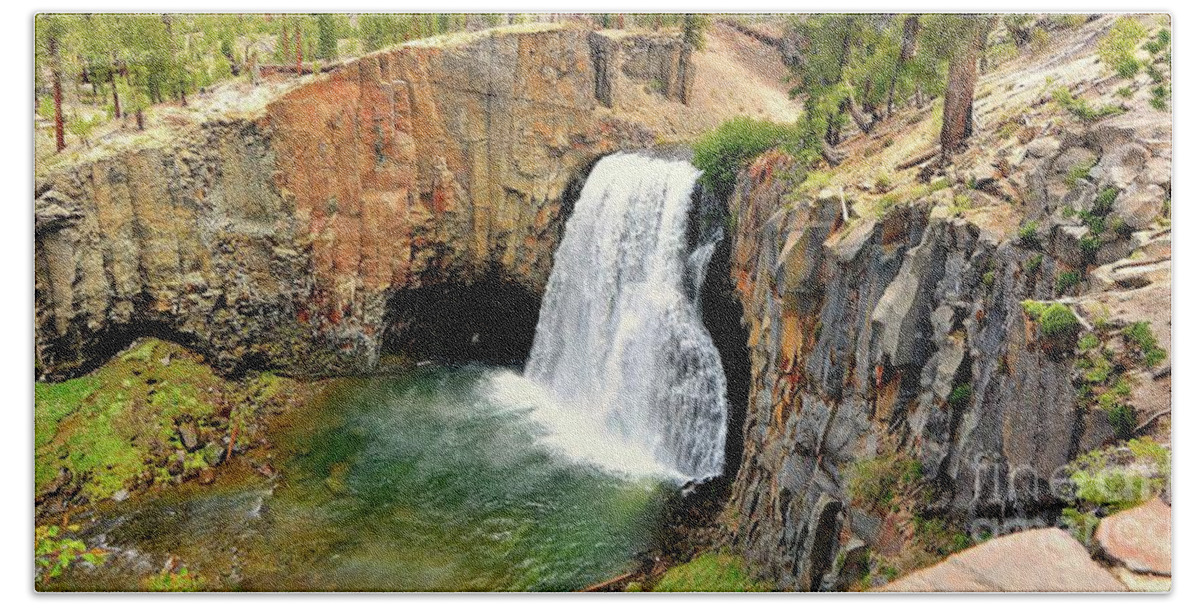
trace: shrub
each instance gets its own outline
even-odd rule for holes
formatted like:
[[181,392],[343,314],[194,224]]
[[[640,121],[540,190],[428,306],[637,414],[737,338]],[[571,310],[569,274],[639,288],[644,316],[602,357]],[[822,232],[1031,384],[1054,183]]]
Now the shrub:
[[1124,328],[1121,332],[1127,341],[1133,345],[1140,354],[1143,361],[1147,367],[1154,367],[1166,357],[1166,352],[1160,348],[1148,322],[1143,321],[1134,323]]
[[146,591],[155,592],[194,592],[203,590],[205,579],[197,573],[190,572],[186,566],[176,572],[165,572],[147,579],[143,583]]
[[[1102,39],[1099,44],[1098,53],[1101,59],[1109,68],[1115,70],[1122,78],[1129,78],[1137,74],[1137,62],[1134,52],[1139,42],[1147,35],[1147,30],[1133,17],[1122,17],[1117,20],[1109,31]],[[1128,72],[1130,64],[1134,65],[1132,73]]]
[[1024,266],[1026,272],[1031,274],[1035,272],[1040,268],[1044,258],[1043,254],[1038,253],[1025,261]]
[[1035,221],[1027,221],[1020,226],[1018,232],[1018,238],[1021,244],[1027,248],[1033,248],[1039,246],[1039,241],[1037,235],[1039,224]]
[[1079,322],[1074,314],[1066,305],[1059,303],[1054,303],[1045,307],[1039,315],[1039,323],[1042,333],[1049,337],[1058,337],[1076,333],[1079,327]]
[[722,553],[710,553],[701,554],[686,563],[670,568],[654,586],[653,591],[660,592],[753,592],[771,591],[769,586],[752,578],[746,571],[743,562],[740,558]]
[[1097,195],[1093,204],[1092,213],[1099,215],[1105,215],[1109,213],[1118,195],[1118,190],[1112,187],[1107,187]]
[[1082,279],[1080,273],[1077,271],[1072,270],[1059,274],[1056,280],[1056,289],[1059,294],[1064,293],[1070,289],[1080,284]]
[[1169,93],[1169,88],[1162,84],[1159,84],[1151,89],[1152,95],[1150,103],[1153,108],[1160,111],[1165,111],[1169,110],[1169,103],[1168,99]]
[[732,191],[738,173],[753,159],[764,152],[796,137],[796,131],[793,126],[739,117],[726,122],[701,137],[695,145],[693,162],[703,172],[702,181],[721,196],[726,196]]
[[1084,162],[1071,167],[1065,180],[1066,185],[1069,187],[1074,187],[1078,185],[1080,180],[1085,179],[1094,165],[1093,163]]
[[[1084,100],[1071,95],[1067,88],[1063,87],[1052,92],[1052,97],[1059,107],[1073,115],[1080,120],[1087,122],[1094,121],[1105,117],[1122,113],[1123,111],[1119,106],[1111,105],[1105,105],[1098,108],[1094,108]],[[1133,64],[1133,76],[1140,68],[1140,64],[1135,59]]]
[[1089,234],[1081,238],[1079,242],[1081,251],[1085,257],[1089,259],[1095,256],[1099,249],[1101,244],[1099,237]]
[[1059,521],[1073,537],[1085,546],[1090,546],[1093,537],[1100,520],[1095,514],[1073,508],[1064,508]]
[[958,407],[966,404],[969,400],[971,398],[972,392],[971,386],[966,384],[960,384],[955,386],[947,400],[948,404],[954,407]]

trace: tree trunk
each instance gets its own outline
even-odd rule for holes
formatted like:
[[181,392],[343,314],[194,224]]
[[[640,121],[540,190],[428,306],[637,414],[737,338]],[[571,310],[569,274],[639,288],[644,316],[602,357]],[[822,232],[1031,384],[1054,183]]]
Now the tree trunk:
[[113,69],[110,73],[110,79],[109,79],[112,90],[114,106],[114,118],[120,119],[122,115],[116,77],[116,69],[115,65]]
[[56,152],[60,152],[66,147],[65,140],[65,124],[62,107],[62,96],[61,69],[57,38],[50,38],[48,44],[52,67],[52,79],[53,97],[55,112],[54,120],[55,124],[55,132]]
[[864,134],[869,134],[872,130],[874,125],[872,121],[868,120],[859,108],[852,96],[847,96],[841,104],[843,109],[847,110],[855,123]]
[[296,72],[298,76],[302,74],[302,50],[301,29],[298,23],[295,29]]
[[895,89],[898,77],[904,66],[915,56],[920,28],[919,18],[915,15],[909,15],[905,20],[903,28],[900,52],[890,80],[887,107],[887,116],[891,117],[894,107],[894,101]]
[[142,109],[138,109],[135,114],[136,124],[138,130],[140,131],[144,130],[144,115]]
[[978,73],[977,67],[978,59],[981,50],[979,30],[983,28],[980,21],[972,17],[963,17],[971,20],[961,47],[952,57],[950,63],[944,100],[943,123],[940,135],[940,142],[942,149],[943,162],[947,162],[952,154],[958,151],[973,131],[973,96]]

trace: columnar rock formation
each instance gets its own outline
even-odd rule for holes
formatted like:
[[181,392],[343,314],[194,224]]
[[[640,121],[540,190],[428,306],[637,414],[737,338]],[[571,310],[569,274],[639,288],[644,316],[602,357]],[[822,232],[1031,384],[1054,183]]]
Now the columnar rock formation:
[[[1074,332],[1061,348],[1053,348],[1022,302],[1064,300],[1087,330],[1097,329],[1103,348],[1129,351],[1116,328],[1143,321],[1169,351],[1170,229],[1162,227],[1162,203],[1170,186],[1169,171],[1144,171],[1148,166],[1169,162],[1169,150],[1154,144],[1169,139],[1169,115],[1115,118],[1032,142],[1008,170],[1013,180],[1026,183],[1024,204],[1013,204],[985,192],[991,174],[974,179],[979,209],[967,214],[952,211],[953,190],[945,189],[858,217],[849,214],[862,190],[830,189],[798,195],[790,190],[791,160],[781,154],[766,154],[741,175],[729,209],[737,221],[731,267],[748,322],[752,381],[745,426],[745,452],[734,488],[727,537],[765,577],[787,588],[826,589],[839,586],[836,564],[852,562],[853,552],[894,542],[901,520],[863,505],[850,486],[862,463],[878,458],[910,458],[932,493],[920,504],[977,534],[998,535],[1025,528],[1053,526],[1063,499],[1072,498],[1064,465],[1112,439],[1119,428],[1110,412],[1087,401],[1091,394],[1076,359]],[[1125,229],[1104,232],[1089,261],[1081,259],[1079,214],[1065,210],[1081,198],[1090,210],[1099,190],[1117,193],[1111,213],[1123,219]],[[1169,403],[1170,364],[1156,363],[1128,372],[1134,392],[1134,425],[1147,422]],[[1091,268],[1078,295],[1064,295],[1063,272]],[[1070,188],[1062,185],[1083,158],[1092,172]],[[1018,226],[1039,226],[1037,235],[1018,238]],[[1148,189],[1156,192],[1144,206],[1129,203]],[[1114,267],[1133,273],[1116,280]]]
[[[652,146],[656,134],[597,102],[599,69],[609,69],[585,29],[551,26],[525,26],[403,46],[347,62],[326,75],[309,78],[266,102],[259,112],[182,128],[164,145],[137,144],[47,172],[37,178],[36,298],[38,367],[41,373],[57,378],[91,366],[141,333],[161,334],[192,345],[227,370],[246,364],[325,373],[368,369],[377,358],[389,294],[434,283],[470,283],[484,276],[539,293],[546,279],[563,220],[564,194],[598,156],[619,148]],[[657,37],[643,45],[643,63],[658,62],[657,52],[671,54],[686,72],[687,55],[678,37]],[[622,50],[623,63],[638,62],[636,48]]]

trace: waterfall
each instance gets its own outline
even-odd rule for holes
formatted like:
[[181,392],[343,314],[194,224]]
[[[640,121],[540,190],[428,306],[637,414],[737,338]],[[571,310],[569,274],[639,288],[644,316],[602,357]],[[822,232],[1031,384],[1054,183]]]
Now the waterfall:
[[590,459],[627,470],[645,471],[647,457],[663,472],[696,480],[720,474],[723,466],[727,411],[725,379],[718,352],[700,318],[699,291],[719,230],[689,252],[688,231],[692,192],[699,173],[690,163],[622,153],[603,158],[589,176],[555,255],[525,376],[539,387],[555,405],[534,414],[561,430],[570,429],[571,451],[584,451]]

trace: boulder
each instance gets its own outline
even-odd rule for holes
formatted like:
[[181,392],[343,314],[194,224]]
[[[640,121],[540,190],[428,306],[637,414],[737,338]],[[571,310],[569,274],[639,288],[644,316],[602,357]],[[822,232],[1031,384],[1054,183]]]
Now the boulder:
[[1035,158],[1043,158],[1051,156],[1059,150],[1060,146],[1059,140],[1053,137],[1044,137],[1031,141],[1028,145],[1026,151],[1029,156]]
[[1152,226],[1156,218],[1161,214],[1166,197],[1166,192],[1160,187],[1156,185],[1144,185],[1136,184],[1119,194],[1114,203],[1113,213],[1128,226],[1136,230],[1140,230]]
[[1102,186],[1114,186],[1118,188],[1128,188],[1140,175],[1150,157],[1149,151],[1144,147],[1135,143],[1130,143],[1118,147],[1104,154],[1096,165],[1090,170],[1089,175]]
[[1172,571],[1171,530],[1171,508],[1156,498],[1136,507],[1102,519],[1096,531],[1096,540],[1106,557],[1135,573],[1165,576],[1170,576]]
[[999,537],[957,554],[934,566],[908,575],[878,589],[887,592],[962,592],[969,591],[992,592],[1109,592],[1126,590],[1119,580],[1091,559],[1087,549],[1066,532],[1057,528],[1042,528]]

